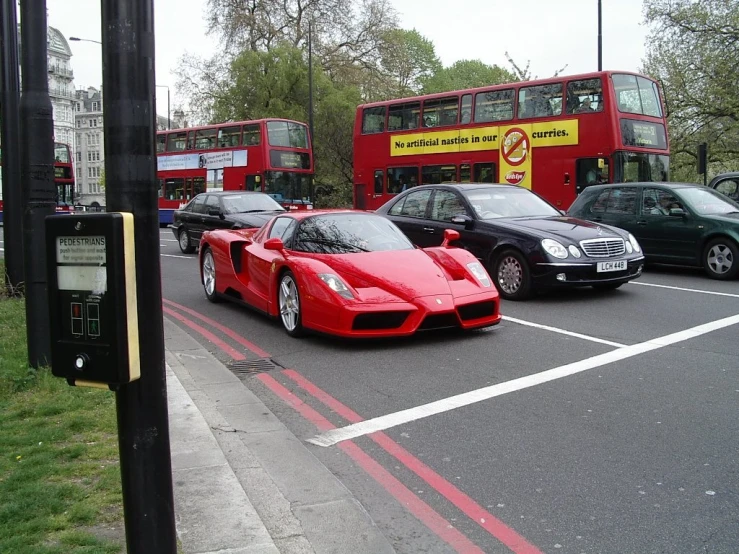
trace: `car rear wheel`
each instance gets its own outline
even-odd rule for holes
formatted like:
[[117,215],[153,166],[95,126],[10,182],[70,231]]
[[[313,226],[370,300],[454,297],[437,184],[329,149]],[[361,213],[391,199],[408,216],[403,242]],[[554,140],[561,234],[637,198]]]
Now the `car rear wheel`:
[[739,273],[739,249],[736,244],[727,238],[718,238],[707,244],[704,250],[703,257],[703,265],[706,272],[711,278],[722,280],[734,279]]
[[201,267],[202,273],[202,280],[205,294],[207,299],[212,302],[218,302],[219,300],[216,287],[216,268],[214,258],[211,249],[207,247],[202,255],[202,263]]
[[291,271],[287,271],[281,276],[278,288],[278,300],[279,316],[283,326],[288,335],[292,337],[298,337],[303,335],[302,317],[299,292],[297,283],[294,275]]
[[182,252],[186,254],[194,253],[195,247],[191,243],[189,232],[185,229],[182,229],[179,234],[178,239],[179,246]]
[[531,297],[531,273],[527,262],[524,257],[520,252],[511,249],[503,252],[497,257],[493,267],[493,276],[496,287],[503,298],[511,300],[523,300]]

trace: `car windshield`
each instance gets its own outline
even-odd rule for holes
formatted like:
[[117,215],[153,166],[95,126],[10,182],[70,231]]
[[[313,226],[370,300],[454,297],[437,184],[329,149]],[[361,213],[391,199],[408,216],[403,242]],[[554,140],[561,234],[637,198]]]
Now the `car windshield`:
[[483,219],[491,219],[513,217],[543,217],[558,216],[562,214],[552,206],[535,194],[526,189],[521,188],[495,187],[463,191],[463,193],[475,211],[478,218]]
[[224,195],[222,198],[224,212],[228,214],[257,212],[268,211],[286,211],[280,205],[268,195],[259,193],[244,194]]
[[712,189],[700,187],[687,188],[679,189],[679,193],[696,213],[702,215],[716,215],[739,214],[739,203],[734,201]]
[[390,221],[380,216],[363,213],[344,213],[315,216],[305,219],[299,227],[295,240],[295,249],[312,253],[331,254],[341,254],[363,252],[401,250],[409,250],[414,249],[413,245],[399,229]]

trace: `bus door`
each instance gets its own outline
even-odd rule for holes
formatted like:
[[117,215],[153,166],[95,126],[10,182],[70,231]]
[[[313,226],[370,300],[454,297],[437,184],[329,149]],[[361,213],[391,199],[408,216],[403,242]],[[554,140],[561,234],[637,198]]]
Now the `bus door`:
[[262,180],[260,175],[245,175],[245,190],[248,191],[262,192]]
[[598,158],[581,158],[576,160],[576,168],[575,191],[578,196],[585,188],[591,185],[605,183],[609,182],[609,166],[608,159],[604,157]]
[[355,195],[354,204],[358,210],[366,210],[366,193],[364,184],[355,184],[354,189],[354,193]]

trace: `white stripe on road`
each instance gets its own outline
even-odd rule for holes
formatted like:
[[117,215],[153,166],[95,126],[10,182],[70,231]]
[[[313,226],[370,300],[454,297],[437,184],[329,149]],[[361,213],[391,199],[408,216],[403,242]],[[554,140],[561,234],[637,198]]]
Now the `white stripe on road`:
[[730,297],[739,298],[739,294],[735,294],[718,292],[696,289],[685,288],[679,287],[647,283],[634,281],[630,281],[629,284],[654,287],[658,288],[662,288],[681,291],[692,292],[702,294]]
[[720,329],[739,323],[739,315],[734,315],[662,337],[617,349],[603,354],[531,375],[479,389],[430,403],[332,430],[318,435],[307,441],[318,446],[326,447],[348,440],[472,404],[562,378],[668,346]]
[[194,257],[190,256],[168,255],[170,254],[160,254],[160,256],[165,257],[177,258],[182,259],[194,259]]
[[528,326],[545,330],[578,338],[620,348],[625,347],[626,345],[619,343],[586,335],[549,326],[526,321],[507,316],[503,316],[502,319],[516,323],[521,325]]

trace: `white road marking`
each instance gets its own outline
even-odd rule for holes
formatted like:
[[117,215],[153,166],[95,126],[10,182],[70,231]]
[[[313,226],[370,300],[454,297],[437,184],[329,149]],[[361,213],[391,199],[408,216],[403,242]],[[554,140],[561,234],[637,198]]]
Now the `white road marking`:
[[454,396],[412,408],[389,414],[326,432],[318,435],[307,441],[318,446],[326,447],[348,440],[472,404],[562,378],[668,346],[720,329],[739,323],[739,314],[658,338],[617,349],[612,351],[531,375]]
[[545,330],[578,338],[615,347],[620,348],[625,347],[626,345],[619,343],[582,334],[558,328],[517,319],[507,316],[503,316],[503,320],[510,321],[521,325],[528,326]]
[[195,259],[191,256],[184,256],[174,255],[164,254],[160,254],[160,256],[165,257],[177,258],[184,259]]
[[632,281],[628,283],[630,284],[654,287],[658,288],[662,288],[681,291],[692,292],[702,294],[730,297],[739,298],[739,294],[726,293],[703,290],[699,289],[695,289],[672,286],[663,285],[648,283]]
[[175,239],[168,239],[160,238],[161,241],[166,242],[179,242]]

